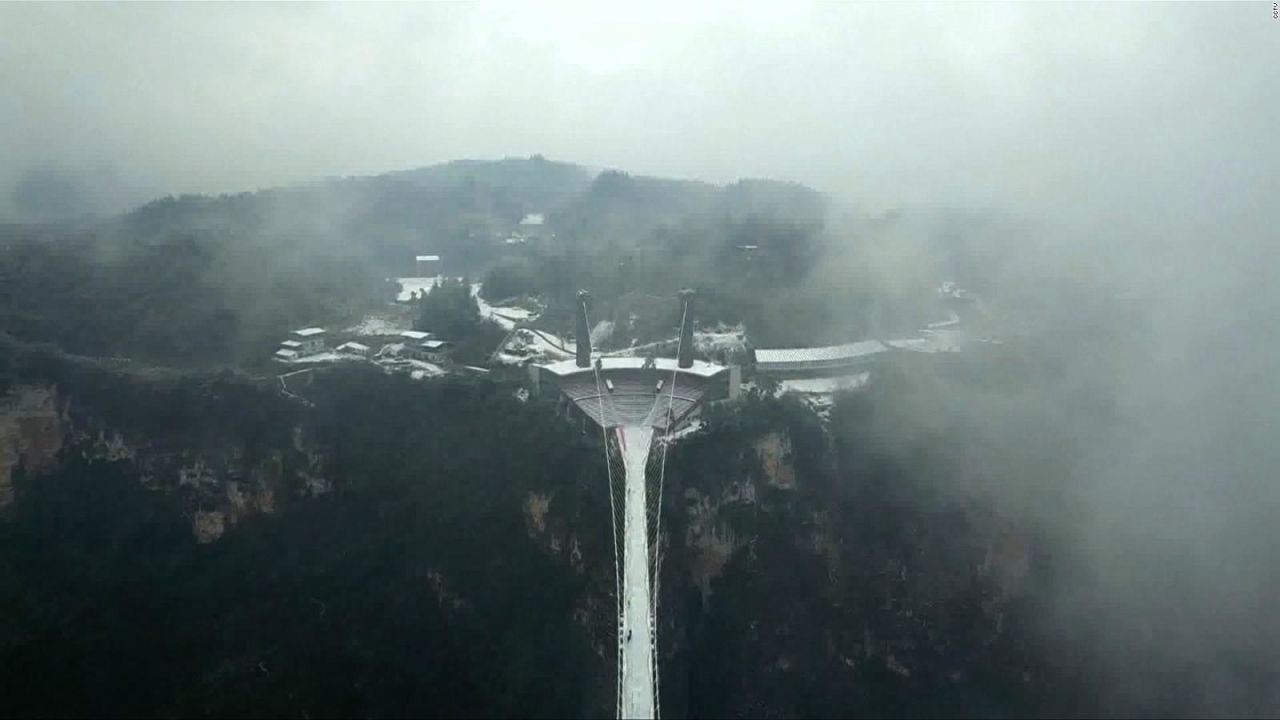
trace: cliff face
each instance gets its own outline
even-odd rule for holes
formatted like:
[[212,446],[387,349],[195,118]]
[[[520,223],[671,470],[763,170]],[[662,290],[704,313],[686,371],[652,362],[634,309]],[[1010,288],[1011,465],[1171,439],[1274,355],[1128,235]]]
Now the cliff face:
[[14,385],[0,399],[0,511],[8,507],[14,500],[13,476],[19,466],[31,473],[43,472],[51,467],[64,443],[64,423],[56,403],[56,388],[46,385]]
[[[856,469],[835,463],[831,437],[816,437],[807,429],[781,427],[740,435],[727,445],[708,437],[691,439],[666,479],[682,486],[683,507],[667,505],[664,526],[672,538],[664,565],[661,636],[664,711],[676,716],[902,714],[1031,712],[1024,698],[1042,696],[1049,685],[1024,608],[1029,600],[1035,539],[1029,531],[995,515],[977,501],[934,506],[895,499]],[[712,445],[723,467],[700,464],[700,445]]]
[[171,427],[162,433],[121,427],[105,417],[90,399],[83,399],[53,383],[20,383],[11,385],[0,398],[0,511],[16,501],[14,481],[19,473],[38,483],[41,475],[54,470],[67,452],[87,460],[102,460],[120,464],[146,488],[180,498],[195,538],[202,543],[214,541],[243,519],[261,513],[273,513],[280,503],[295,497],[317,496],[330,490],[323,454],[311,447],[300,424],[291,428],[292,441],[281,448],[250,447],[251,439],[230,429],[210,432],[207,428]]
[[[1000,715],[1029,712],[1053,692],[1052,669],[1045,665],[1025,608],[1033,598],[1035,535],[979,503],[958,501],[937,506],[897,499],[855,468],[840,465],[830,433],[785,424],[742,432],[720,429],[691,437],[673,451],[666,479],[658,633],[662,713],[669,716],[812,716],[933,714]],[[523,505],[526,532],[551,560],[578,574],[588,567],[598,582],[578,597],[574,622],[588,631],[601,674],[594,683],[592,708],[607,708],[611,699],[615,642],[611,568],[611,548],[598,542],[584,559],[574,530],[587,508],[558,502],[554,493],[529,493]]]
[[[348,710],[355,715],[414,714],[441,704],[440,687],[461,688],[454,709],[479,714],[521,714],[540,707],[600,716],[614,706],[616,636],[613,562],[604,467],[597,447],[546,412],[490,384],[413,383],[379,375],[346,374],[316,385],[308,407],[250,383],[198,379],[161,380],[75,373],[49,380],[25,379],[0,394],[0,500],[10,513],[24,507],[22,494],[77,464],[83,478],[71,498],[110,473],[78,461],[104,462],[145,498],[163,497],[166,518],[178,507],[185,532],[209,547],[163,553],[165,542],[137,541],[160,556],[136,595],[114,595],[114,579],[128,576],[140,559],[127,542],[102,543],[90,532],[81,550],[62,559],[67,579],[95,584],[64,596],[58,583],[31,597],[74,609],[30,617],[80,617],[107,595],[132,611],[104,640],[79,648],[51,647],[40,675],[74,651],[101,668],[95,649],[140,636],[137,624],[158,616],[189,628],[168,647],[141,646],[155,673],[170,674],[155,692],[182,708],[182,683],[207,675],[222,700],[202,691],[188,697],[230,713]],[[818,425],[807,411],[765,404],[726,418],[711,412],[706,429],[672,447],[665,481],[659,628],[662,710],[666,716],[1000,714],[1045,685],[1022,608],[1035,585],[1035,538],[974,502],[929,503],[897,488],[915,475],[885,458],[871,458],[858,439]],[[342,695],[334,674],[381,688],[374,694]],[[51,514],[32,516],[22,532],[37,533],[63,510],[46,504]],[[339,493],[283,513],[288,503],[332,492]],[[45,641],[35,632],[12,647],[34,649]],[[433,682],[395,673],[431,667]],[[192,596],[204,597],[184,621],[175,619]],[[48,553],[42,541],[21,547],[40,559]],[[84,560],[100,550],[119,551],[103,560]],[[503,453],[481,438],[502,436]],[[274,513],[268,523],[246,523],[251,517]],[[81,507],[93,519],[111,510]],[[131,675],[110,687],[130,687]]]
[[115,371],[99,363],[56,358],[15,366],[25,376],[0,387],[0,436],[7,504],[0,520],[0,605],[9,619],[0,630],[0,664],[15,669],[0,678],[0,694],[21,714],[174,716],[426,716],[600,715],[613,706],[611,562],[597,453],[541,404],[515,400],[510,386],[454,378],[424,384],[378,372],[343,371],[307,389],[307,404],[281,397],[274,387],[238,376]]

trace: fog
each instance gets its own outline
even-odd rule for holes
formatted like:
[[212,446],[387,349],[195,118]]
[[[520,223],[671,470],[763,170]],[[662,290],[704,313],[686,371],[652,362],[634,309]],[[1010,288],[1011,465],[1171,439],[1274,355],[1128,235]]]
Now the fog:
[[1266,125],[1276,114],[1274,22],[1263,5],[973,5],[953,6],[669,4],[636,9],[586,4],[252,5],[59,4],[8,4],[0,9],[0,115],[6,153],[5,186],[35,167],[118,176],[108,200],[130,202],[164,193],[240,191],[332,175],[367,174],[467,157],[532,154],[643,173],[724,181],[743,176],[794,179],[875,207],[917,202],[1048,207],[1182,205],[1205,198],[1236,199],[1269,179],[1264,157],[1276,157],[1277,141]]
[[[1053,612],[1065,638],[1084,625],[1116,632],[1105,672],[1131,682],[1130,693],[1168,666],[1193,673],[1184,698],[1187,711],[1280,712],[1280,691],[1259,692],[1280,670],[1280,622],[1269,607],[1280,584],[1273,554],[1280,545],[1280,442],[1280,361],[1280,242],[1275,204],[1280,198],[1280,28],[1269,3],[998,5],[732,4],[625,6],[609,4],[224,5],[0,4],[0,198],[0,218],[20,219],[117,210],[165,193],[242,191],[330,176],[370,174],[457,159],[534,155],[639,173],[725,182],[747,176],[804,182],[870,214],[901,207],[993,211],[1020,229],[988,250],[999,267],[989,305],[1012,313],[1046,279],[1120,291],[1138,304],[1141,330],[1123,352],[1099,359],[1122,420],[1069,470],[1081,504],[1062,516],[1043,505],[1027,512],[1052,527],[1088,579]],[[891,288],[938,262],[908,233],[852,249],[843,260]],[[995,487],[1012,508],[1026,500],[1011,487]],[[1047,403],[1072,387],[1066,380],[1035,401]]]

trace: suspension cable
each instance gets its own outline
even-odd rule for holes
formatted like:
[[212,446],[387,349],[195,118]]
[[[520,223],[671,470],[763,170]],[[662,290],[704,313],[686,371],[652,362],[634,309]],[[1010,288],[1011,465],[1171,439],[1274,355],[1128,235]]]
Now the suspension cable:
[[[617,528],[617,516],[608,436],[599,366],[593,366],[599,404],[599,424],[601,429],[606,465],[611,514],[611,524],[614,553],[615,579],[615,629],[617,654],[616,681],[616,717],[621,717],[622,693],[622,664],[624,656],[621,640],[622,612],[623,603],[620,564],[620,549]],[[587,305],[583,300],[584,317],[587,313]]]
[[667,453],[670,443],[671,426],[673,414],[674,393],[677,379],[688,307],[685,303],[682,314],[675,367],[673,367],[668,400],[667,417],[664,429],[663,448],[659,476],[657,503],[654,522],[654,540],[653,577],[651,585],[651,633],[653,654],[652,665],[652,673],[654,688],[654,704],[655,718],[660,717],[659,707],[659,669],[657,661],[657,615],[662,551],[660,523]]

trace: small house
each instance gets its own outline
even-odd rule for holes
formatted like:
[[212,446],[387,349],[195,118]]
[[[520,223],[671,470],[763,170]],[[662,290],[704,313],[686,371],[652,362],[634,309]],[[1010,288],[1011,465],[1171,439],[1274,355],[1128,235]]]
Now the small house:
[[[293,331],[282,346],[292,350],[296,350],[302,355],[307,355],[324,351],[326,344],[326,332],[323,328],[311,327]],[[291,342],[296,345],[286,345]]]
[[449,343],[446,341],[431,339],[421,343],[418,348],[421,359],[432,362],[440,363],[446,360]]
[[439,273],[440,260],[440,256],[436,255],[417,255],[415,258],[415,267],[416,277],[424,278],[427,277],[433,277]]
[[434,338],[433,334],[429,332],[411,330],[407,330],[400,333],[400,336],[406,340],[414,344],[419,344],[423,342]]
[[517,235],[522,238],[527,239],[538,239],[544,236],[545,222],[544,215],[540,213],[531,213],[524,216],[520,222],[518,228]]
[[297,360],[300,356],[298,351],[291,349],[282,347],[275,352],[273,358],[277,361],[287,363],[291,363]]
[[362,357],[368,357],[371,351],[370,347],[358,342],[346,342],[336,348],[339,353],[355,355]]

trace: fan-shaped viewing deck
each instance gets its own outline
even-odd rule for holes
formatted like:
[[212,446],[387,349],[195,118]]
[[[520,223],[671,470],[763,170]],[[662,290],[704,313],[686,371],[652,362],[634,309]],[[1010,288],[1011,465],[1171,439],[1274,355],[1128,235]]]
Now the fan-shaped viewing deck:
[[540,385],[554,385],[591,421],[606,428],[621,426],[648,426],[663,431],[680,426],[704,400],[725,398],[729,393],[729,368],[695,360],[690,368],[678,368],[675,359],[658,359],[649,366],[640,358],[601,358],[598,377],[595,366],[583,368],[570,361],[536,367]]

